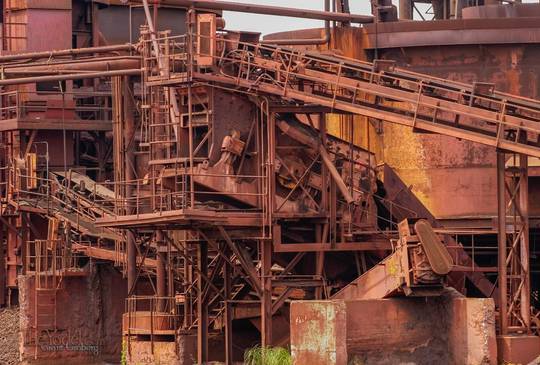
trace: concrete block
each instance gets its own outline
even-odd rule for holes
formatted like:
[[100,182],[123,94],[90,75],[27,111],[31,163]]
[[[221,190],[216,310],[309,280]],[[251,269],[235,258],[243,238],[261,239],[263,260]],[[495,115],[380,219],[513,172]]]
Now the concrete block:
[[520,365],[524,365],[528,364],[537,358],[540,354],[540,337],[529,335],[508,335],[504,336],[497,336],[498,352],[498,357],[499,363]]
[[355,364],[370,365],[407,363],[416,364],[450,364],[463,365],[496,364],[496,344],[493,300],[444,296],[429,298],[401,298],[365,300],[304,301],[291,303],[291,348],[295,364]]
[[465,298],[457,298],[452,301],[451,312],[448,320],[451,325],[449,335],[449,346],[456,364],[495,364],[497,357],[497,347],[495,327],[495,305],[493,299]]
[[[142,341],[132,340],[129,345],[130,347],[130,354],[128,357],[128,364],[133,365],[151,364],[154,365],[183,365],[187,363],[181,362],[176,352],[176,346],[174,342],[165,342],[153,341],[153,350],[151,341]],[[192,364],[192,361],[188,364]]]

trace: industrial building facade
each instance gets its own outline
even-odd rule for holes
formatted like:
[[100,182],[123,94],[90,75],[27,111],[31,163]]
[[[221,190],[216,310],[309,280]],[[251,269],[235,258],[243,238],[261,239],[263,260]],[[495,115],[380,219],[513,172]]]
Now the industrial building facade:
[[[158,0],[3,0],[0,99],[0,306],[19,308],[18,362],[29,363],[109,362],[161,364],[241,363],[252,348],[286,348],[294,364],[466,364],[529,363],[540,355],[538,271],[536,242],[539,236],[540,91],[538,57],[540,53],[540,5],[513,2],[445,0],[429,1],[400,0],[399,9],[388,0],[372,0],[372,15],[350,14],[348,1],[324,1],[324,10],[316,11],[224,1]],[[324,20],[324,28],[265,35],[229,29],[222,12],[231,11]]]

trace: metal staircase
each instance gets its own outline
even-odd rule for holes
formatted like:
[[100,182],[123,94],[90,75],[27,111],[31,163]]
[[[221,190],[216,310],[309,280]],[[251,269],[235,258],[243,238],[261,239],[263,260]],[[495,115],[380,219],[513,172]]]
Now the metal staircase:
[[68,266],[68,261],[65,256],[63,246],[60,240],[37,240],[27,242],[27,255],[26,266],[27,274],[33,278],[34,294],[33,303],[34,311],[32,328],[35,347],[34,356],[36,359],[40,346],[40,338],[43,332],[53,332],[57,330],[57,297],[58,293],[62,288],[63,278],[67,273]]

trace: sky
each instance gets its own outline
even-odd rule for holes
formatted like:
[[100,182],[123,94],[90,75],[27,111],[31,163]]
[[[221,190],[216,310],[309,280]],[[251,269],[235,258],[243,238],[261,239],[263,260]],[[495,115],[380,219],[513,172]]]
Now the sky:
[[[264,35],[265,34],[291,30],[319,27],[324,26],[324,22],[315,20],[305,19],[300,19],[262,15],[231,12],[224,12],[224,16],[226,23],[226,28],[233,30],[246,30],[260,32]],[[316,10],[324,10],[324,0],[226,0],[231,1],[267,5],[300,8]],[[371,13],[369,0],[349,0],[352,13],[369,15]]]
[[[315,20],[271,16],[230,12],[224,12],[224,17],[226,21],[226,28],[232,30],[241,30],[261,32],[264,36],[266,34],[299,29],[311,28],[324,26],[324,22]],[[299,8],[318,10],[324,10],[324,0],[225,0],[238,2]],[[349,0],[351,13],[367,15],[371,14],[370,0]],[[539,0],[523,0],[524,3],[535,2]],[[399,0],[393,0],[394,5],[398,5]],[[424,4],[419,4],[418,6],[422,9]],[[415,13],[415,19],[419,17]]]

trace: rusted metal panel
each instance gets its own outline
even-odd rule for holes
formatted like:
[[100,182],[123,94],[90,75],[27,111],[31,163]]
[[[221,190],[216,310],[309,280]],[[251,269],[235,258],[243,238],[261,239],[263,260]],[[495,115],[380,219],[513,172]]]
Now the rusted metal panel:
[[291,351],[294,363],[298,365],[302,364],[323,365],[343,365],[347,364],[347,355],[346,338],[347,328],[346,306],[344,302],[340,301],[311,301],[305,302],[300,301],[291,303]]
[[378,23],[376,29],[374,25],[364,25],[368,41],[366,48],[370,49],[377,48],[381,49],[407,47],[442,46],[462,45],[539,43],[540,39],[540,33],[537,28],[538,18],[531,17],[527,18],[473,19],[463,19],[428,21],[396,22]]

